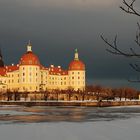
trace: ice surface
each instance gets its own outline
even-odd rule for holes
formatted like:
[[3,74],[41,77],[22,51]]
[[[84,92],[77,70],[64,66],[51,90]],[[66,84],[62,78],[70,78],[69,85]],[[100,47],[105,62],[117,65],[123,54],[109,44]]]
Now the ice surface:
[[42,123],[36,124],[34,123],[30,124],[2,125],[0,127],[0,139],[3,140],[139,140],[140,138],[140,117],[136,119],[120,120],[108,122],[96,122],[76,123],[63,122],[59,123]]
[[[6,121],[1,120],[0,127],[0,140],[140,140],[140,107],[136,107],[108,108],[68,108],[42,108],[38,107],[36,108],[32,107],[34,108],[21,108],[20,110],[26,112],[25,116],[28,115],[32,118],[33,116],[29,113],[36,113],[36,115],[42,113],[46,114],[46,117],[52,113],[52,117],[54,115],[54,117],[51,121],[46,120],[48,121],[41,122],[34,120],[35,121],[29,123],[26,119],[21,123],[16,122],[12,123],[13,118]],[[81,120],[83,121],[74,121],[76,120],[71,121],[65,119],[60,121],[56,121],[55,120],[55,116],[57,120],[57,114],[59,117],[60,113],[64,118],[63,112],[65,115],[65,117],[69,118],[69,112],[73,113],[80,112],[85,112],[81,115],[85,117],[86,118]],[[22,116],[24,114],[18,114],[19,110],[17,110],[17,115]],[[3,114],[3,116],[5,111],[1,110],[0,110]],[[14,114],[9,115],[11,116],[15,116],[15,111]],[[112,115],[113,113],[114,119],[111,119]],[[16,115],[15,121],[18,117]],[[44,113],[48,111],[48,114]],[[122,117],[122,113],[123,115],[125,117]],[[56,117],[55,114],[55,110],[56,112]],[[87,118],[90,116],[90,119]],[[97,116],[95,115],[98,114]]]

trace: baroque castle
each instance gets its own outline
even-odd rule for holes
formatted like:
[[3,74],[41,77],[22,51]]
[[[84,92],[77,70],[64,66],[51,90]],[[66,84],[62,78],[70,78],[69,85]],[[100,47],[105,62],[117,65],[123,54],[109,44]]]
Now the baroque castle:
[[38,92],[48,90],[55,90],[53,89],[65,90],[70,88],[76,90],[84,90],[85,88],[85,65],[79,58],[77,48],[75,51],[74,60],[71,61],[69,65],[67,70],[62,69],[60,65],[56,67],[53,65],[48,66],[50,67],[46,67],[42,65],[41,64],[38,57],[33,53],[31,43],[29,42],[27,46],[27,51],[20,59],[19,64],[15,65],[11,65],[5,66],[3,61],[1,51],[0,54],[0,92],[10,90],[10,91],[29,92]]

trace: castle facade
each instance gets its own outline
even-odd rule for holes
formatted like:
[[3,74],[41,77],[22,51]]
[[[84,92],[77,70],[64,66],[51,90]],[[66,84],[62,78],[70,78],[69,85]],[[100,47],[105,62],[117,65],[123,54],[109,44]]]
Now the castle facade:
[[29,92],[38,92],[47,90],[51,90],[55,89],[64,90],[71,88],[75,90],[84,90],[85,88],[85,65],[79,58],[77,48],[75,51],[74,60],[71,61],[69,65],[67,70],[62,69],[61,65],[56,67],[53,65],[48,66],[50,67],[46,67],[42,65],[41,64],[38,57],[33,53],[31,43],[29,42],[26,53],[20,58],[19,64],[6,66],[4,65],[2,57],[2,55],[0,52],[0,92],[10,90],[10,91]]

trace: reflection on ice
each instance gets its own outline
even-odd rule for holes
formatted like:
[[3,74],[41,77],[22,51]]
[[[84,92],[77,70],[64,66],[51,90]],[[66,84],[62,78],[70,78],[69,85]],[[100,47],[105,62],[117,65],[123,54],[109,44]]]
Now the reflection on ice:
[[110,108],[112,107],[106,108],[102,108],[78,107],[30,107],[12,106],[13,107],[6,106],[2,106],[0,109],[0,124],[19,123],[30,123],[49,122],[87,122],[106,121],[110,121],[118,119],[127,119],[133,117],[140,117],[140,108],[138,107],[116,107]]

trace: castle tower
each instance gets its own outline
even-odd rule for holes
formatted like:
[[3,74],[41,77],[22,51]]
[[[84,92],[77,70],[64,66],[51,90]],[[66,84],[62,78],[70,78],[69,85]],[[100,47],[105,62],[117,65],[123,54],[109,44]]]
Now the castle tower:
[[40,72],[40,62],[38,58],[32,51],[32,46],[30,40],[27,46],[27,51],[21,58],[19,64],[19,82],[21,86],[20,85],[20,90],[18,91],[25,92],[27,91],[31,92],[38,91],[40,90],[41,79]]
[[69,86],[75,90],[84,90],[85,88],[85,65],[80,59],[79,61],[79,56],[78,51],[76,48],[75,51],[74,60],[70,62],[72,63],[69,64],[69,71],[68,69],[69,79]]
[[4,63],[2,57],[1,48],[0,50],[0,67],[4,67]]

